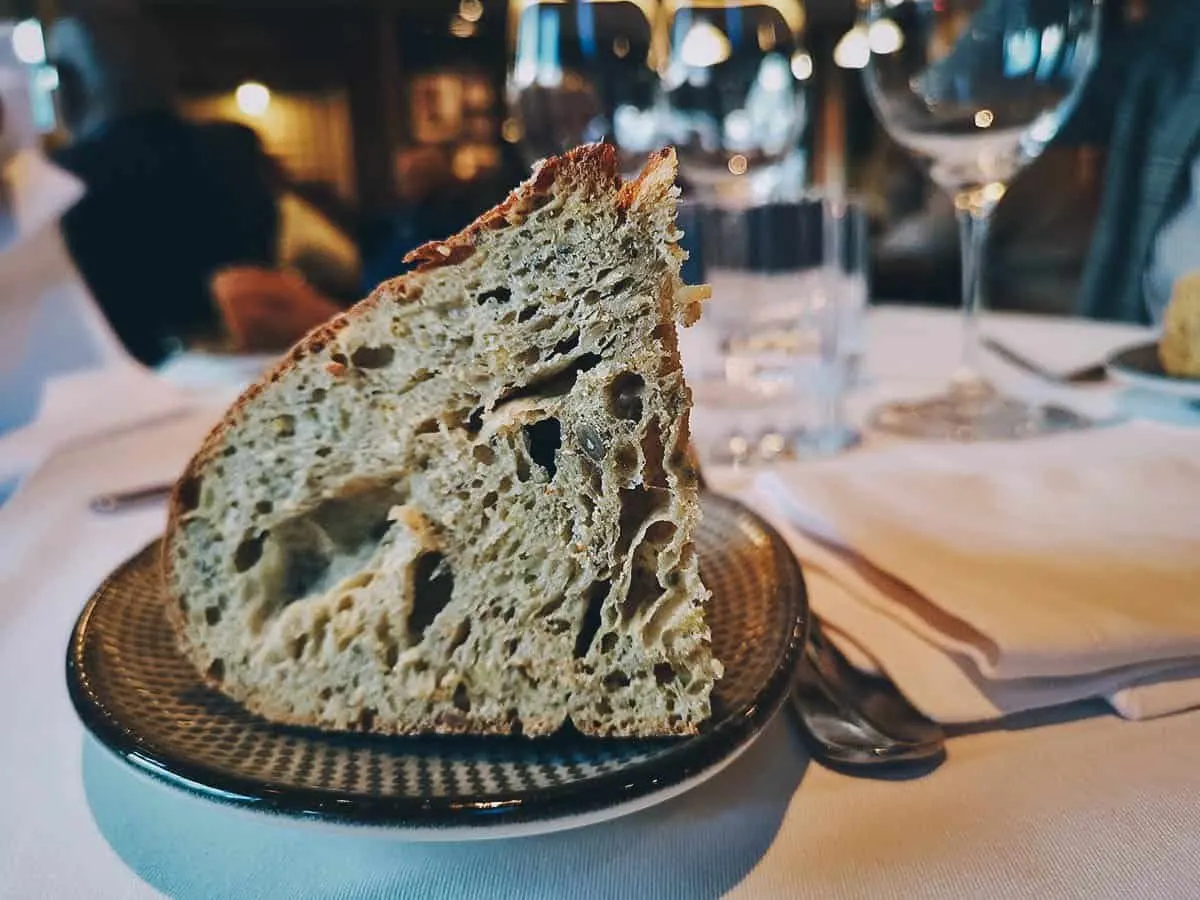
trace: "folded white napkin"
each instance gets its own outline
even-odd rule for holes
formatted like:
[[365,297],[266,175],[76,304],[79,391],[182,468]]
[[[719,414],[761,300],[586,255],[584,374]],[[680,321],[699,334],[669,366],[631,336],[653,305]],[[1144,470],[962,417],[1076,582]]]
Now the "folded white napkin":
[[1200,432],[1146,422],[1034,440],[984,445],[904,444],[816,463],[789,465],[761,475],[746,498],[776,525],[804,564],[814,610],[829,626],[833,638],[857,665],[886,673],[920,710],[943,722],[975,721],[1089,697],[1106,697],[1123,716],[1140,719],[1200,705]]
[[22,151],[5,163],[1,177],[8,191],[0,202],[0,216],[11,225],[0,242],[0,435],[32,421],[43,385],[53,376],[129,360],[126,353],[74,266],[58,228],[59,217],[83,196],[83,184],[72,175],[53,165],[34,149]]
[[55,453],[67,447],[185,413],[198,405],[195,396],[159,377],[144,367],[132,362],[121,362],[99,370],[89,370],[56,376],[43,385],[37,416],[32,423],[0,437],[0,484],[14,485],[17,480],[29,474]]

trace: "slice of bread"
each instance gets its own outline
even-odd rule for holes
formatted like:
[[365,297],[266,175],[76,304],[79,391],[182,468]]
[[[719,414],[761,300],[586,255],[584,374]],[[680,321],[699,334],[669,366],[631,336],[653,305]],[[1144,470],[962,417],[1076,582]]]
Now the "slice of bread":
[[1158,349],[1160,361],[1166,373],[1177,377],[1200,378],[1200,270],[1180,277],[1174,285],[1172,295],[1164,316],[1162,333]]
[[392,281],[303,340],[266,379],[245,394],[208,438],[175,489],[164,552],[171,615],[186,653],[215,686],[271,721],[334,729],[397,733],[551,734],[569,720],[586,735],[634,736],[692,734],[710,714],[710,691],[722,668],[712,656],[693,536],[698,515],[697,474],[688,451],[690,395],[681,371],[675,324],[694,322],[707,291],[680,283],[674,153],[655,154],[637,181],[621,184],[612,147],[595,144],[544,162],[508,199],[457,236],[413,251],[417,271]]

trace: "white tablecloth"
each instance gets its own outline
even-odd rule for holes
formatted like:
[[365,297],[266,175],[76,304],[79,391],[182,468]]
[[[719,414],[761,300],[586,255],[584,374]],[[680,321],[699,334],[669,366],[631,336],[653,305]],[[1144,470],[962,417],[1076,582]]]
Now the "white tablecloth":
[[[949,898],[1195,898],[1200,891],[1200,714],[1136,723],[1119,721],[1099,704],[1086,704],[951,739],[947,761],[930,775],[910,780],[874,780],[833,773],[810,763],[789,719],[780,719],[733,767],[687,795],[623,820],[553,836],[469,845],[405,845],[384,839],[330,834],[259,821],[143,780],[87,741],[71,710],[62,678],[67,636],[81,606],[103,575],[161,528],[161,507],[106,518],[87,513],[86,499],[98,492],[172,475],[213,417],[210,411],[60,454],[0,510],[0,897],[20,900],[141,897],[288,898],[584,897]],[[930,312],[885,310],[870,321],[871,374],[889,389],[933,387],[955,360],[954,317]],[[994,330],[1022,347],[1067,364],[1143,336],[1135,331],[1076,323],[997,318]],[[874,387],[858,402],[864,405],[882,392]]]

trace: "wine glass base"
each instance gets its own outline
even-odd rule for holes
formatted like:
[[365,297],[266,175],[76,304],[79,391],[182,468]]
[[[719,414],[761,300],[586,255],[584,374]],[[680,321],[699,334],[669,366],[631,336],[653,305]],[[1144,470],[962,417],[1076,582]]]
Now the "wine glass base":
[[920,400],[895,402],[879,406],[869,415],[868,426],[874,430],[904,437],[965,442],[1020,439],[1087,427],[1092,424],[1090,420],[1061,407],[1037,405],[988,391],[977,395],[967,395],[951,392]]

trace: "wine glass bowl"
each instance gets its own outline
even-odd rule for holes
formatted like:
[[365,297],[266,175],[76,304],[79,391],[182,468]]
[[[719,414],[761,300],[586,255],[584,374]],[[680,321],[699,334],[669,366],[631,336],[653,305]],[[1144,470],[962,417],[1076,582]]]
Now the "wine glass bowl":
[[804,12],[799,0],[669,0],[664,5],[665,57],[661,69],[662,128],[664,139],[676,146],[684,179],[704,192],[736,188],[743,194],[757,193],[757,199],[770,199],[781,183],[801,184],[804,177],[784,172],[784,163],[797,155],[797,148],[808,121],[807,84],[812,74],[812,59],[802,45]]
[[1037,407],[1003,396],[979,374],[976,363],[978,318],[982,297],[984,251],[991,216],[1015,176],[1044,150],[1076,106],[1096,58],[1101,0],[866,0],[861,23],[874,48],[863,74],[868,97],[886,132],[926,167],[932,181],[952,196],[960,223],[963,256],[964,345],[962,361],[947,393],[929,400],[885,406],[874,414],[875,426],[908,435],[966,440],[1028,436],[1058,427],[1059,418],[1045,416]]
[[581,143],[608,140],[618,148],[624,170],[634,171],[644,162],[645,154],[661,145],[657,108],[658,83],[655,31],[658,4],[649,0],[516,0],[510,4],[510,63],[506,93],[510,119],[506,127],[507,136],[519,145],[528,162],[564,152]]

